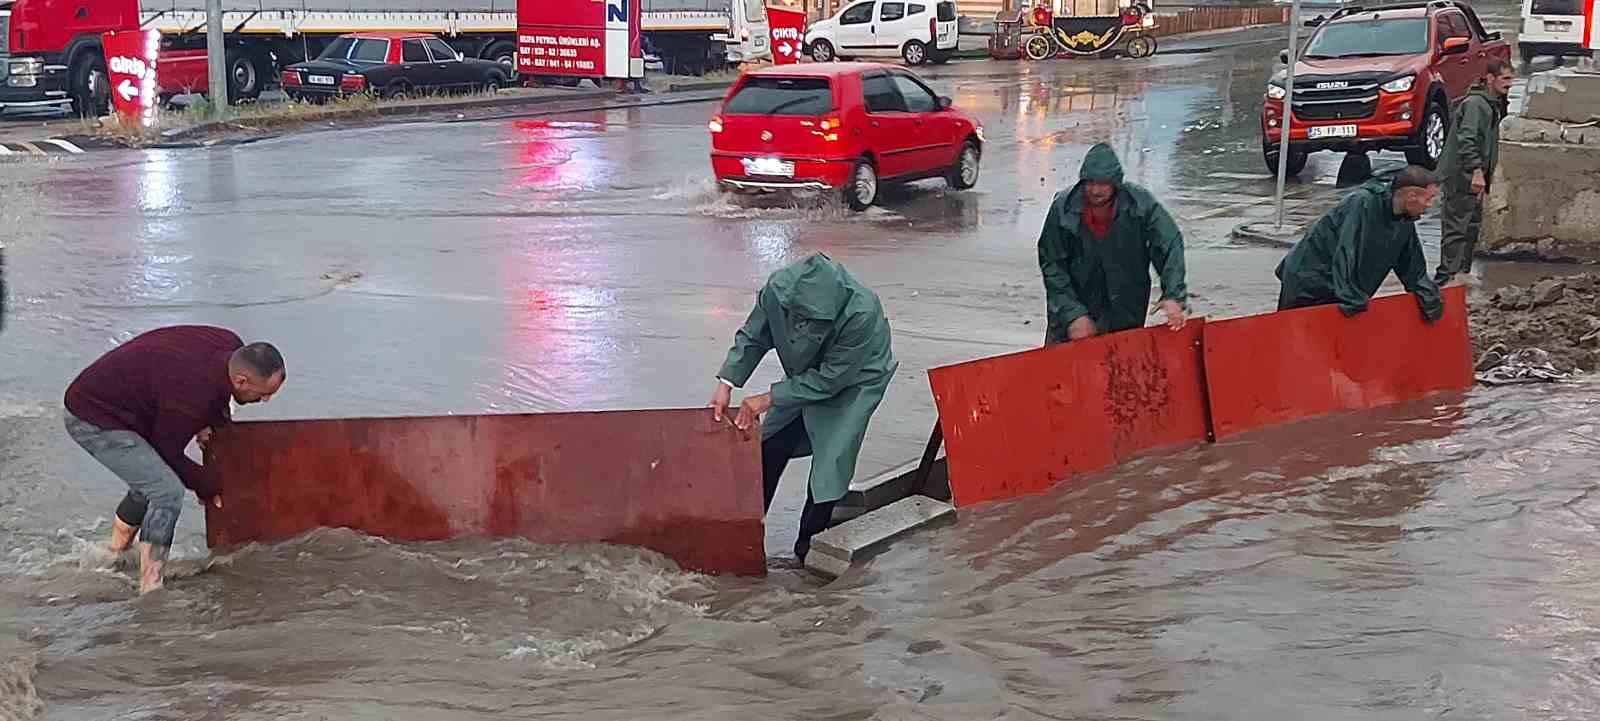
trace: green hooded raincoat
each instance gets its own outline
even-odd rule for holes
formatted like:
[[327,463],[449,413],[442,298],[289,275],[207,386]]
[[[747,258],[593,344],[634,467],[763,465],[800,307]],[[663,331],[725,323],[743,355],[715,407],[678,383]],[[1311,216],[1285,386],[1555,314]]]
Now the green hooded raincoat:
[[[1150,192],[1135,184],[1124,182],[1122,165],[1112,149],[1103,142],[1092,147],[1081,166],[1079,183],[1069,190],[1058,193],[1050,207],[1037,245],[1047,302],[1046,343],[1067,341],[1067,327],[1076,319],[1088,314],[1102,334],[1143,327],[1148,313],[1152,266],[1159,275],[1163,298],[1187,305],[1183,237],[1174,220]],[[1082,222],[1083,205],[1082,188],[1087,181],[1109,182],[1117,187],[1114,218],[1106,238],[1096,240]]]
[[1407,291],[1414,294],[1425,320],[1436,320],[1442,313],[1441,293],[1429,275],[1413,219],[1394,214],[1392,182],[1380,179],[1372,181],[1351,193],[1313,225],[1279,265],[1275,273],[1282,283],[1279,310],[1336,303],[1347,316],[1362,312],[1390,272],[1394,272]]
[[786,377],[771,386],[772,407],[763,421],[763,438],[775,434],[797,418],[803,418],[810,441],[797,449],[795,457],[813,455],[810,478],[811,497],[818,503],[837,501],[848,492],[869,420],[877,408],[898,365],[891,348],[890,327],[878,296],[825,254],[816,253],[771,275],[743,327],[739,330],[718,376],[742,388],[767,352],[775,348]]

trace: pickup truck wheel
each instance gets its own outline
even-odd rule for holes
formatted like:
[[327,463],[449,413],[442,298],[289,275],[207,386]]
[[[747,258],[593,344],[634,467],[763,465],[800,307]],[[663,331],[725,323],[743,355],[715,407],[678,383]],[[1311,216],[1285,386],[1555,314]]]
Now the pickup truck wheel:
[[813,61],[821,63],[830,62],[836,59],[835,49],[830,42],[826,40],[817,40],[812,43],[811,48],[811,57]]
[[864,158],[856,160],[844,189],[844,199],[852,211],[864,211],[876,201],[879,185],[879,180],[875,169],[869,161]]
[[1443,106],[1436,101],[1429,104],[1419,128],[1415,146],[1406,151],[1407,162],[1431,170],[1435,169],[1444,149],[1448,130],[1448,121]]
[[[1308,161],[1309,153],[1302,151],[1296,151],[1291,147],[1286,168],[1286,176],[1297,176],[1303,171]],[[1268,172],[1275,177],[1279,170],[1279,154],[1276,147],[1263,147],[1263,158]]]

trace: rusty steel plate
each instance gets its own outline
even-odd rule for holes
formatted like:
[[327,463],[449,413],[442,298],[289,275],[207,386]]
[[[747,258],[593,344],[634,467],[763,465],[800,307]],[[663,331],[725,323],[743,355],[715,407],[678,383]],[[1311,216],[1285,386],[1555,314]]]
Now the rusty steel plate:
[[1180,332],[1161,327],[1133,330],[929,370],[929,376],[946,445],[950,489],[957,507],[1041,491],[1077,475],[1098,470],[1148,449],[1201,442],[1208,438],[1201,344],[1206,321],[1195,317]]
[[728,423],[716,423],[706,409],[670,410],[249,422],[218,430],[206,454],[206,468],[221,484],[224,509],[207,507],[207,543],[215,549],[245,542],[281,540],[317,527],[343,527],[394,540],[418,541],[468,537],[521,537],[544,543],[604,542],[640,546],[662,552],[686,569],[715,574],[765,575],[759,433],[740,433]]

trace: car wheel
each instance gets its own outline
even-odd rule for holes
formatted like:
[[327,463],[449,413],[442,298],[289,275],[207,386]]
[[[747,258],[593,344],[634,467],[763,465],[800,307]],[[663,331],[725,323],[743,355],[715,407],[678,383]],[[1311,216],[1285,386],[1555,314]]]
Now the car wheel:
[[855,211],[864,211],[876,201],[879,187],[879,180],[875,169],[869,160],[863,158],[856,161],[853,166],[848,180],[844,189],[844,198],[848,206]]
[[1415,146],[1406,151],[1407,162],[1431,170],[1435,169],[1444,149],[1448,131],[1448,121],[1443,107],[1436,100],[1429,104],[1419,128]]
[[919,40],[911,40],[905,44],[902,51],[902,55],[906,64],[910,66],[919,66],[925,64],[928,58],[927,46]]
[[829,41],[825,40],[817,40],[812,43],[811,50],[811,57],[814,62],[824,63],[834,61],[836,57],[835,49]]
[[[1292,145],[1285,171],[1287,176],[1297,176],[1304,170],[1309,158],[1309,152],[1294,150]],[[1268,172],[1275,177],[1279,171],[1280,158],[1276,147],[1263,146],[1263,158]]]
[[389,83],[385,88],[383,94],[384,98],[402,100],[410,98],[413,92],[413,87],[410,82],[403,79],[398,79]]
[[981,160],[981,152],[975,142],[968,140],[963,146],[955,164],[947,173],[947,181],[950,187],[957,190],[966,190],[975,186],[979,176]]
[[482,83],[481,90],[487,94],[496,94],[502,86],[502,78],[497,75],[491,75]]

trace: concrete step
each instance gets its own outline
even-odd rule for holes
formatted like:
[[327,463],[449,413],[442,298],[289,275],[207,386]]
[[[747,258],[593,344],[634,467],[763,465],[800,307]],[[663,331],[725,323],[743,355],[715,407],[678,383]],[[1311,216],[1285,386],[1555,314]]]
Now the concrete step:
[[891,545],[894,540],[916,530],[938,526],[956,520],[956,510],[950,504],[923,496],[911,496],[872,511],[814,536],[805,563],[807,569],[824,577],[835,578],[847,572],[852,566],[880,553]]

